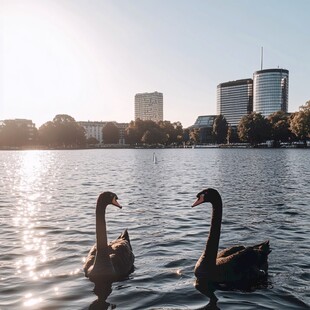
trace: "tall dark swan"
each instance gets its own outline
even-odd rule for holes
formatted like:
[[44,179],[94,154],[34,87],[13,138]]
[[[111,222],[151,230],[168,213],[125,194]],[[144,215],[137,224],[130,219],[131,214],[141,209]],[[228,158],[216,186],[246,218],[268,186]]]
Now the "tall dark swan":
[[271,251],[268,240],[262,243],[252,246],[247,247],[243,246],[235,246],[222,250],[218,252],[221,228],[222,216],[222,200],[220,195],[217,190],[210,188],[197,193],[197,199],[191,207],[194,207],[205,202],[210,202],[212,205],[212,216],[209,234],[204,251],[196,263],[194,271],[196,278],[196,287],[198,290],[209,289],[210,295],[205,294],[210,297],[210,303],[218,301],[214,294],[215,288],[223,287],[241,289],[249,285],[253,285],[267,278],[268,266],[268,256]]
[[111,192],[102,192],[97,199],[96,212],[96,243],[91,249],[87,257],[83,268],[86,276],[93,282],[104,280],[105,281],[116,281],[129,275],[133,271],[134,256],[130,242],[128,231],[126,230],[115,240],[108,244],[106,225],[105,217],[106,207],[111,204],[119,208],[122,208],[117,201],[117,195]]

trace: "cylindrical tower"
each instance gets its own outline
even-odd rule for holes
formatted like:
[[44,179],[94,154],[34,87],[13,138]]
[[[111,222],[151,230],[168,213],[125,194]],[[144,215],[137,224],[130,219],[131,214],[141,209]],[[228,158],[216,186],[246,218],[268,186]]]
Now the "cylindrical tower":
[[289,75],[289,71],[285,69],[267,69],[254,72],[253,77],[253,111],[261,114],[265,117],[273,113],[279,111],[288,112],[288,95]]

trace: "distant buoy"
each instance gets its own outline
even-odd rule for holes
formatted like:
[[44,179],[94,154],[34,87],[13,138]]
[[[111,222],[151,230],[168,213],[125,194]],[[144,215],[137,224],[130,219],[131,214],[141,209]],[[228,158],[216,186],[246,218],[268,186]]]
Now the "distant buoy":
[[157,160],[156,154],[154,152],[153,154],[153,163],[156,164],[157,164],[158,161]]

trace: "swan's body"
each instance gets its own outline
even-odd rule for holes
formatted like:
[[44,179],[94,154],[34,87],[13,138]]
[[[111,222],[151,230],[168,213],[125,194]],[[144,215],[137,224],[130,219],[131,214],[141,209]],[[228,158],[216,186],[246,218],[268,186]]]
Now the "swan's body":
[[120,208],[122,207],[118,203],[116,194],[109,192],[104,192],[98,197],[96,209],[96,243],[90,250],[83,267],[85,274],[91,281],[95,282],[100,280],[115,281],[128,276],[133,269],[134,260],[134,256],[130,242],[128,231],[126,230],[115,240],[108,244],[105,217],[105,212],[108,204],[112,204]]
[[254,285],[263,279],[267,277],[268,267],[268,255],[271,251],[269,247],[269,240],[254,246],[245,247],[243,246],[235,246],[218,252],[222,217],[222,202],[221,197],[217,191],[213,189],[208,189],[201,192],[197,195],[197,200],[194,204],[193,207],[204,202],[210,202],[213,208],[212,213],[212,217],[210,230],[205,249],[196,264],[194,271],[200,285],[204,280],[212,284],[216,287],[222,285],[233,288],[241,288],[250,285]]

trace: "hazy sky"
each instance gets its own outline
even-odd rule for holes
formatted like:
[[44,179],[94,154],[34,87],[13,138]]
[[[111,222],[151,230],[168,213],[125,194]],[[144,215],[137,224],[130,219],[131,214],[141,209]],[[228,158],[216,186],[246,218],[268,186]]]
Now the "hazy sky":
[[310,0],[263,0],[257,1],[243,0],[49,0],[0,0],[0,119],[15,118],[32,119],[37,127],[50,120],[57,114],[68,114],[78,120],[131,122],[134,118],[134,97],[136,93],[158,91],[164,93],[164,120],[181,121],[184,127],[193,125],[198,115],[216,114],[216,86],[223,82],[252,77],[254,71],[260,70],[261,47],[264,47],[263,69],[282,68],[289,70],[289,111],[295,111],[310,98]]

